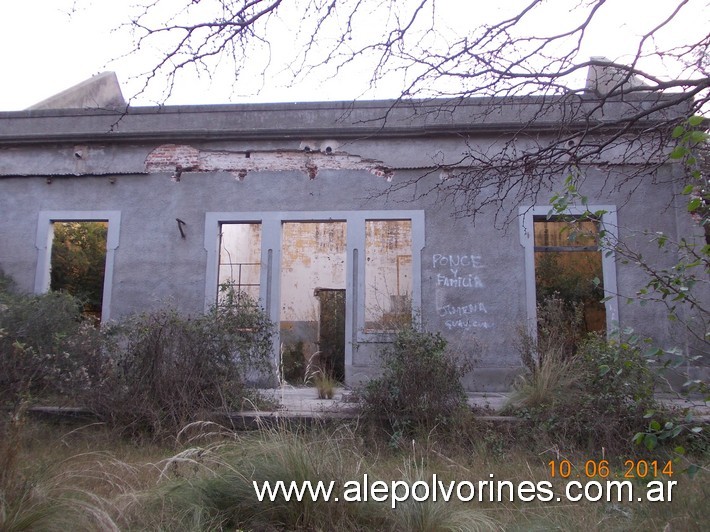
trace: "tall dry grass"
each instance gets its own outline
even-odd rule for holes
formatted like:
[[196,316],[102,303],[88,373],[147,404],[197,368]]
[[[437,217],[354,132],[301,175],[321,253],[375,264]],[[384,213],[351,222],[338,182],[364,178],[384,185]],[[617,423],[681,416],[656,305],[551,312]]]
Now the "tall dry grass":
[[116,518],[117,510],[114,500],[117,494],[127,492],[133,488],[131,481],[133,477],[132,467],[104,453],[89,451],[83,452],[66,444],[70,437],[62,444],[47,436],[47,429],[29,421],[23,407],[0,421],[0,462],[2,469],[0,473],[0,529],[4,532],[28,530],[64,531],[69,530],[119,530]]
[[[417,439],[397,449],[366,438],[356,425],[301,428],[272,427],[253,432],[236,433],[212,423],[194,423],[181,432],[171,448],[123,441],[101,426],[71,427],[26,421],[17,431],[14,488],[5,491],[1,530],[382,530],[394,531],[477,530],[664,530],[703,530],[710,517],[706,502],[710,486],[702,473],[693,480],[677,472],[672,479],[678,481],[671,503],[541,502],[480,502],[408,501],[391,510],[390,503],[301,501],[258,502],[255,498],[252,481],[336,481],[336,495],[343,495],[342,484],[349,480],[382,480],[429,481],[435,473],[442,482],[488,480],[492,473],[496,479],[514,482],[552,480],[556,496],[563,495],[564,481],[550,478],[548,461],[567,459],[573,464],[573,475],[582,474],[585,460],[601,458],[601,454],[559,448],[541,449],[519,433],[517,442],[504,444],[500,452],[492,453],[484,446],[471,446],[470,442],[438,441],[439,434]],[[624,456],[607,456],[614,476],[622,473]]]

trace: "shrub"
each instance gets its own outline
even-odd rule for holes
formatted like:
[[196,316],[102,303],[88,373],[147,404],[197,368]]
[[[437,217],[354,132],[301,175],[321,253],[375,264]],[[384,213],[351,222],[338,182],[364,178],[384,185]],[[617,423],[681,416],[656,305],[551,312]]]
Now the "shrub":
[[537,306],[537,326],[536,335],[532,335],[526,326],[518,327],[518,350],[524,367],[528,370],[527,374],[521,376],[515,381],[508,405],[517,408],[533,408],[552,403],[556,396],[575,385],[581,377],[577,362],[574,356],[575,347],[579,341],[578,333],[582,320],[582,306],[568,303],[558,297],[553,296],[546,299]]
[[[636,338],[620,335],[608,341],[599,335],[593,334],[580,344],[575,357],[562,361],[550,358],[544,362],[539,370],[525,377],[518,387],[513,404],[521,414],[528,418],[536,429],[544,431],[548,437],[560,442],[591,448],[605,448],[609,450],[621,450],[629,447],[631,435],[645,425],[644,414],[656,405],[653,397],[654,381]],[[548,386],[548,393],[533,401],[536,382],[541,380],[546,372],[556,375],[555,386]]]
[[568,404],[561,403],[556,424],[565,431],[571,433],[581,443],[592,442],[610,448],[627,447],[630,435],[644,425],[644,414],[655,405],[653,394],[654,380],[636,339],[620,335],[608,341],[599,335],[590,335],[580,347],[577,355],[581,364],[582,393],[577,396],[573,393]]
[[518,378],[515,382],[508,403],[518,409],[526,409],[542,407],[553,403],[555,399],[572,388],[578,386],[581,378],[578,361],[574,358],[565,358],[558,352],[554,351],[540,358],[531,372]]
[[538,306],[537,336],[533,337],[526,329],[519,332],[519,350],[523,364],[529,372],[516,380],[507,408],[528,419],[535,431],[542,432],[541,436],[559,443],[611,449],[629,446],[631,435],[644,424],[643,416],[647,410],[655,406],[653,395],[654,378],[643,354],[637,338],[628,331],[616,334],[610,341],[596,333],[583,337],[579,334],[582,317],[581,305],[574,306],[571,314],[569,304],[554,295]]
[[[74,400],[88,387],[92,376],[99,370],[97,364],[100,354],[100,333],[82,314],[82,303],[76,298],[63,292],[51,292],[39,295],[19,295],[0,289],[0,403],[16,403],[24,398],[30,397],[36,399],[64,397]],[[8,287],[7,280],[0,285]]]
[[402,431],[417,428],[432,429],[435,425],[449,423],[467,404],[467,398],[461,380],[470,369],[470,363],[460,364],[458,358],[446,351],[446,342],[439,333],[434,334],[412,326],[400,330],[392,345],[382,351],[382,375],[370,381],[359,393],[361,411],[366,418],[375,419],[384,418],[395,431]]
[[550,357],[558,361],[572,357],[578,344],[582,340],[583,307],[581,303],[569,303],[556,296],[547,298],[537,306],[537,328],[534,337],[524,326],[518,329],[518,349],[523,365],[533,374],[540,370],[546,358]]
[[219,411],[226,412],[241,409],[248,379],[269,378],[271,373],[272,326],[265,314],[253,301],[244,295],[203,315],[186,317],[169,308],[130,317],[107,329],[107,356],[100,380],[87,398],[87,402],[100,416],[133,433],[146,432],[156,436],[174,434],[187,423]]

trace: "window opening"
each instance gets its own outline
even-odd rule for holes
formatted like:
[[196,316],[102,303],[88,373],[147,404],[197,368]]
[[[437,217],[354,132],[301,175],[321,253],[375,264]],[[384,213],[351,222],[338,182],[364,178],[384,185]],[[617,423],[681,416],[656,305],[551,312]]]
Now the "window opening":
[[282,222],[280,336],[282,348],[282,375],[296,384],[321,372],[340,380],[344,379],[345,349],[345,332],[346,244],[346,222]]
[[411,220],[366,220],[365,249],[365,330],[369,332],[379,332],[396,330],[411,323],[412,317],[412,225]]
[[220,233],[219,272],[218,277],[218,303],[226,297],[246,295],[255,300],[259,300],[260,292],[261,260],[261,223],[222,223]]
[[54,291],[64,291],[76,297],[82,302],[84,314],[94,319],[97,323],[101,322],[106,265],[108,225],[108,221],[53,221],[52,226],[52,237],[50,267],[50,289]]
[[581,314],[580,333],[595,332],[602,332],[606,330],[606,312],[604,304],[604,279],[602,265],[602,253],[599,247],[599,222],[592,220],[565,220],[535,216],[534,221],[534,249],[536,300],[538,307],[553,298],[561,299],[569,316],[574,315],[574,309],[579,306]]

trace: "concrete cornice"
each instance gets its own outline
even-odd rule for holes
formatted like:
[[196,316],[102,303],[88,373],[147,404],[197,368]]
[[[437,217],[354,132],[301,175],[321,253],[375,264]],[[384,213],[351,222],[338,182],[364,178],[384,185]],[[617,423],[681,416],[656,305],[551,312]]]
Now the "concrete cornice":
[[[30,110],[0,113],[0,145],[30,145],[60,143],[150,142],[253,139],[409,137],[452,135],[483,135],[491,133],[542,132],[558,130],[562,124],[567,131],[588,130],[590,126],[616,128],[619,120],[643,113],[659,103],[670,104],[680,95],[647,94],[631,94],[622,101],[618,99],[604,101],[579,96],[553,99],[537,97],[442,100],[327,102],[145,107],[127,108],[124,112],[101,109]],[[655,112],[643,117],[640,127],[646,127],[651,123],[683,115],[683,110],[676,106],[665,111]]]

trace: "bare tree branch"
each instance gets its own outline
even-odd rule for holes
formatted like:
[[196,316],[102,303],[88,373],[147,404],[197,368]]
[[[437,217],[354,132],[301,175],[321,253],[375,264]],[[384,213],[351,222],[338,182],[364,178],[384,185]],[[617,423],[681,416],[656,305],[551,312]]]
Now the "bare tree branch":
[[[591,27],[602,23],[612,7],[620,5],[620,0],[579,0],[575,3],[528,0],[513,11],[508,4],[500,9],[507,14],[466,25],[458,23],[457,17],[476,18],[472,7],[445,0],[182,0],[155,0],[144,3],[130,23],[136,35],[136,50],[157,48],[159,57],[145,77],[144,88],[164,81],[166,97],[170,95],[182,70],[191,69],[210,76],[221,69],[232,69],[235,85],[240,76],[257,70],[264,79],[273,59],[271,47],[285,23],[293,27],[294,46],[286,51],[291,57],[277,57],[297,82],[319,73],[327,80],[355,68],[366,71],[371,86],[393,79],[401,81],[393,106],[407,98],[444,98],[448,107],[471,97],[491,97],[490,104],[482,113],[494,113],[512,97],[530,96],[533,112],[508,129],[501,149],[493,152],[469,142],[469,150],[459,161],[434,168],[445,171],[447,178],[424,190],[424,179],[392,183],[393,190],[414,186],[417,194],[436,194],[452,202],[458,215],[471,216],[490,206],[499,210],[506,201],[533,200],[563,173],[576,166],[601,164],[605,153],[623,152],[627,168],[621,184],[631,184],[636,177],[665,163],[669,132],[686,116],[707,108],[710,89],[707,54],[710,36],[689,35],[687,40],[664,48],[659,44],[663,31],[683,32],[677,23],[683,13],[706,6],[693,0],[667,0],[659,20],[646,22],[647,29],[636,37],[635,53],[622,61],[581,55]],[[682,69],[682,77],[666,78],[644,68],[653,59],[672,61]],[[557,113],[555,127],[540,136],[540,126],[552,112]],[[604,110],[621,102],[624,112],[612,121]],[[555,24],[543,28],[539,21],[565,7],[566,13],[556,12]],[[600,76],[574,88],[587,72]],[[640,144],[642,137],[654,139],[652,148]],[[685,107],[685,113],[672,113],[672,109]]]

